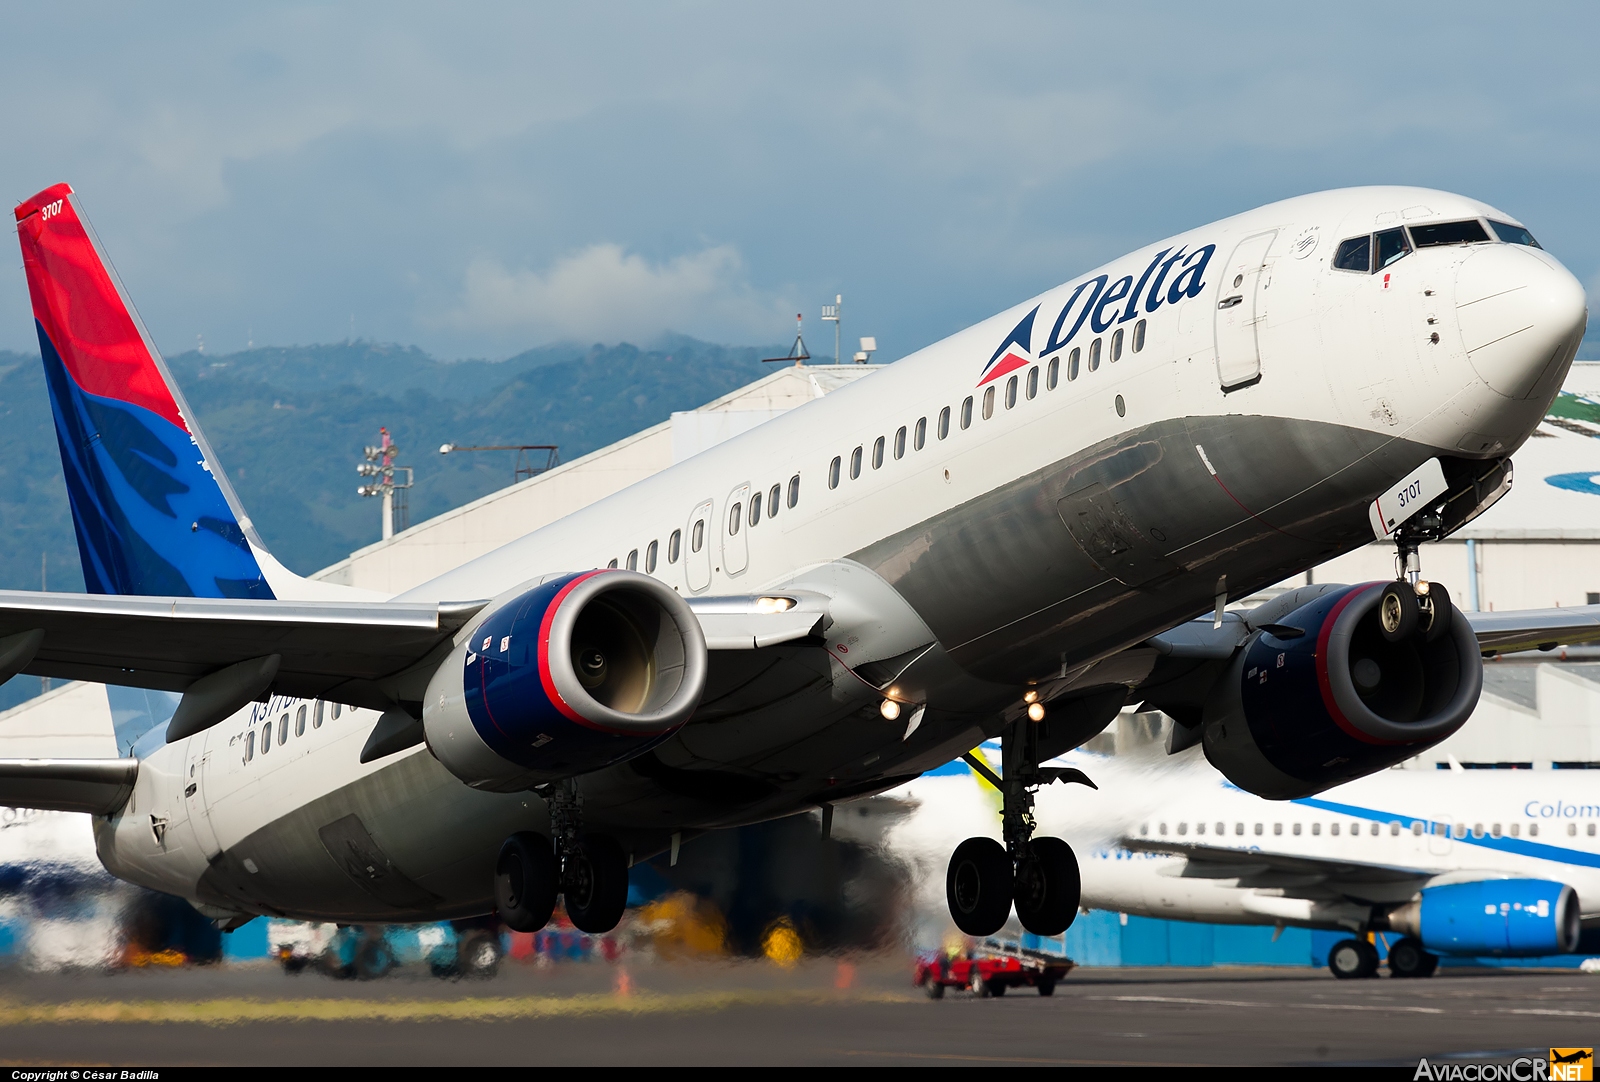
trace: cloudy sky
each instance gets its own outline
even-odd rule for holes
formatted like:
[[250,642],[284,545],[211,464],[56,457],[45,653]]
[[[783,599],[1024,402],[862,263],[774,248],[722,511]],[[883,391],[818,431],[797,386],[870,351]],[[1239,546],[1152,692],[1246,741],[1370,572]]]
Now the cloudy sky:
[[[0,177],[14,202],[61,179],[72,183],[163,350],[336,341],[351,336],[419,345],[443,357],[504,356],[552,340],[643,342],[668,329],[727,343],[781,342],[802,310],[814,353],[832,341],[817,320],[820,304],[844,293],[846,342],[875,333],[886,359],[906,353],[1109,257],[1171,232],[1302,191],[1365,183],[1423,184],[1476,195],[1519,217],[1596,292],[1600,289],[1600,77],[1593,72],[1600,4],[1235,4],[639,3],[416,5],[390,1],[371,5],[8,4],[0,74]],[[0,270],[0,348],[34,348],[24,282],[15,257]]]

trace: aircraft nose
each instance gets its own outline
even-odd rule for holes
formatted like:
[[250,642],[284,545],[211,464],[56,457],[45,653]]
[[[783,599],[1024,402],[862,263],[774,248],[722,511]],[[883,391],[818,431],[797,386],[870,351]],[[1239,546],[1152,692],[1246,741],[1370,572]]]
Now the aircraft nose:
[[1497,244],[1478,248],[1458,267],[1456,297],[1459,324],[1473,369],[1495,391],[1514,400],[1529,398],[1552,367],[1566,365],[1584,332],[1587,317],[1585,292],[1577,279],[1548,254],[1519,245]]

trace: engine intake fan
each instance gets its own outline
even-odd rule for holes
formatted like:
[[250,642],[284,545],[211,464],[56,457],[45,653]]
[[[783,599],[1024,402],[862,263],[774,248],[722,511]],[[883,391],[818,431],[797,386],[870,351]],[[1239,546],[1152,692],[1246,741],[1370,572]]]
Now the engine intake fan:
[[499,606],[464,635],[430,682],[423,711],[429,749],[452,773],[476,788],[513,792],[541,782],[597,770],[646,751],[688,720],[703,694],[707,667],[706,644],[698,620],[677,592],[652,577],[629,571],[607,569],[556,577]]

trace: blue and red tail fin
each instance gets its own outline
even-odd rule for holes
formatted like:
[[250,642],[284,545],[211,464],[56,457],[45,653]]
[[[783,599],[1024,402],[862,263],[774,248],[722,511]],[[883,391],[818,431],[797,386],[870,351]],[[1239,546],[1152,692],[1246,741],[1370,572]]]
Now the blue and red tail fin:
[[276,596],[262,563],[276,566],[259,542],[164,364],[101,252],[69,186],[60,183],[19,204],[15,215],[87,589],[92,593],[271,599]]

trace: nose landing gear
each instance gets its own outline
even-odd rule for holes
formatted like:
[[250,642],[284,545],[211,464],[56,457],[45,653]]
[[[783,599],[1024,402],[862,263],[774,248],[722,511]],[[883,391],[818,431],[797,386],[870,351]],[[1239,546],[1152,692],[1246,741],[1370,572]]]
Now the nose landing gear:
[[1052,837],[1035,838],[1034,795],[1039,787],[1057,781],[1080,783],[1097,788],[1080,769],[1039,767],[1036,727],[1025,718],[1013,723],[1002,739],[1003,776],[995,774],[983,760],[970,752],[962,757],[972,769],[1003,793],[1002,830],[1004,846],[990,838],[969,838],[956,848],[947,870],[947,900],[952,918],[961,931],[974,936],[991,936],[1003,926],[1014,903],[1019,921],[1027,931],[1043,936],[1058,936],[1067,929],[1075,918],[1081,894],[1081,878],[1075,856],[1066,841]]
[[1428,529],[1434,521],[1425,514],[1417,531],[1404,528],[1396,534],[1396,581],[1386,586],[1379,602],[1379,625],[1383,638],[1394,644],[1417,638],[1424,644],[1434,642],[1443,637],[1449,629],[1453,609],[1448,591],[1442,585],[1422,578],[1418,548],[1421,541],[1434,539]]
[[504,922],[515,931],[539,931],[549,922],[558,893],[563,896],[568,919],[581,931],[599,935],[616,928],[624,912],[628,890],[628,858],[618,843],[608,836],[582,833],[581,802],[575,783],[569,779],[549,786],[541,792],[549,806],[553,841],[531,831],[514,834],[504,842],[497,864],[495,883],[496,906]]

